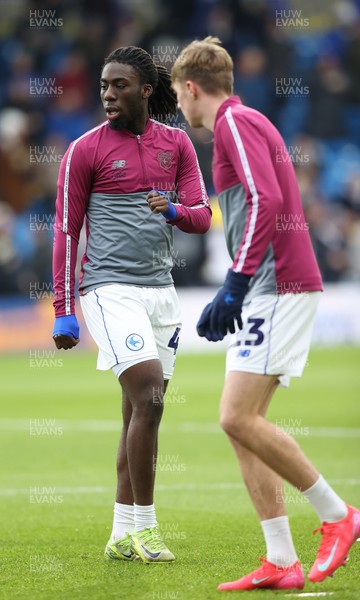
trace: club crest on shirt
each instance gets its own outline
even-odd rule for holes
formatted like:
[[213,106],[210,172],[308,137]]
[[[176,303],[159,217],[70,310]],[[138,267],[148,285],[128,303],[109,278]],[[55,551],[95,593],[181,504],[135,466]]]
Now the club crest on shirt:
[[157,158],[161,167],[162,168],[166,170],[170,170],[172,166],[173,156],[173,154],[169,151],[164,151],[159,153],[158,152]]

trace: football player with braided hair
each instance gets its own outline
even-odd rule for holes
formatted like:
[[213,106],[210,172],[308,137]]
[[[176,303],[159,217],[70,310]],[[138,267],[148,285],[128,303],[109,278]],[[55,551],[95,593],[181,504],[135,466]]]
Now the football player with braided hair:
[[171,274],[173,263],[173,226],[187,233],[205,233],[210,226],[211,212],[196,154],[189,138],[183,130],[166,125],[163,121],[176,111],[176,97],[171,87],[170,75],[163,66],[155,64],[151,56],[141,48],[130,46],[116,49],[105,59],[100,78],[100,93],[107,120],[71,143],[63,159],[59,170],[53,260],[55,323],[53,337],[57,348],[68,350],[79,343],[79,328],[75,314],[75,268],[80,231],[85,220],[87,239],[86,249],[82,258],[79,285],[80,301],[86,324],[99,349],[97,368],[101,370],[112,369],[121,386],[123,426],[117,458],[117,488],[112,532],[104,554],[112,559],[131,560],[138,557],[145,562],[168,562],[176,559],[161,539],[153,499],[156,465],[158,430],[163,410],[163,399],[167,384],[172,377],[181,324],[179,305]]

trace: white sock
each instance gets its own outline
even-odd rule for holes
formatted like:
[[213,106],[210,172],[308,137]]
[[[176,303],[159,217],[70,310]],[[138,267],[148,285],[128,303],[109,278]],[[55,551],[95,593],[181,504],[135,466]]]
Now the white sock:
[[282,567],[287,567],[293,565],[298,559],[293,543],[287,515],[278,517],[262,521],[261,522],[266,544],[267,552],[267,556],[266,557],[269,562]]
[[309,488],[302,493],[310,502],[320,518],[321,522],[334,522],[339,521],[345,518],[347,514],[347,507],[345,503],[335,492],[322,476],[320,475],[317,481]]
[[120,539],[124,537],[129,533],[133,533],[135,526],[134,513],[134,509],[133,505],[128,505],[115,502],[114,507],[113,527],[112,532],[112,540],[114,541]]
[[156,518],[155,508],[154,504],[150,505],[138,505],[134,503],[135,527],[135,531],[140,531],[146,528],[150,528],[155,526],[158,524]]

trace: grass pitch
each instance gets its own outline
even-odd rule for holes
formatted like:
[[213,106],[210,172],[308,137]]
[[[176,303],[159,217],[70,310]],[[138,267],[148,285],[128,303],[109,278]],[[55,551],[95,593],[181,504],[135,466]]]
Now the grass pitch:
[[[260,527],[245,490],[230,446],[218,425],[218,403],[223,382],[224,356],[179,355],[175,376],[169,389],[160,437],[156,493],[157,515],[166,541],[177,557],[176,563],[165,565],[105,561],[103,551],[111,530],[115,483],[115,457],[121,425],[120,389],[112,374],[95,372],[95,354],[82,354],[78,349],[53,355],[2,357],[1,398],[1,455],[2,459],[0,501],[2,528],[1,543],[0,599],[54,600],[114,599],[137,600],[207,600],[230,596],[216,591],[218,583],[238,578],[258,566],[257,558],[264,555],[265,549]],[[333,350],[313,350],[302,380],[292,380],[290,389],[277,391],[269,416],[272,420],[292,433],[320,471],[349,503],[360,506],[360,412],[358,407],[360,383],[359,348],[344,348]],[[287,487],[287,498],[292,532],[299,556],[307,573],[314,559],[321,536],[311,535],[319,522],[310,507],[296,491]],[[360,546],[353,547],[348,565],[322,584],[307,583],[303,592],[310,594],[324,592],[338,600],[359,599],[360,571]],[[297,592],[257,591],[230,593],[231,597],[266,599],[302,596]]]

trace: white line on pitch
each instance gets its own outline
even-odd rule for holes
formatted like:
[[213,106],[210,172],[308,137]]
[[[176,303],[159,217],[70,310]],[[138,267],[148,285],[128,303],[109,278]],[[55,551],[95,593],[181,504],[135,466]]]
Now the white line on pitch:
[[[236,483],[232,482],[218,482],[220,483],[208,484],[187,483],[165,484],[156,484],[156,491],[162,491],[201,490],[208,491],[244,489],[245,487],[244,483],[240,482]],[[114,487],[96,486],[93,487],[81,486],[79,487],[56,487],[56,493],[61,494],[106,494],[114,492]],[[26,495],[30,494],[31,485],[29,488],[16,488],[0,489],[0,496],[7,497],[7,496]],[[360,485],[360,479],[340,479],[338,480],[329,480],[329,483],[341,485]]]
[[290,594],[286,594],[287,597],[319,597],[331,595],[334,595],[334,592],[307,592],[309,593]]
[[[62,420],[46,418],[38,418],[32,417],[28,419],[5,418],[0,420],[0,430],[5,431],[26,431],[30,433],[30,427],[35,431],[31,437],[37,437],[36,431],[39,430],[38,435],[46,436],[46,428],[50,431],[47,435],[51,435],[51,428],[57,428],[61,427],[64,434],[67,432],[120,432],[121,428],[121,421],[109,420]],[[162,423],[161,427],[162,432],[171,432],[204,434],[222,433],[220,426],[215,422],[184,422],[177,424]],[[334,427],[318,427],[306,426],[306,434],[299,431],[298,436],[340,438],[360,438],[360,428]],[[297,428],[295,426],[290,429],[289,433],[297,436]]]

